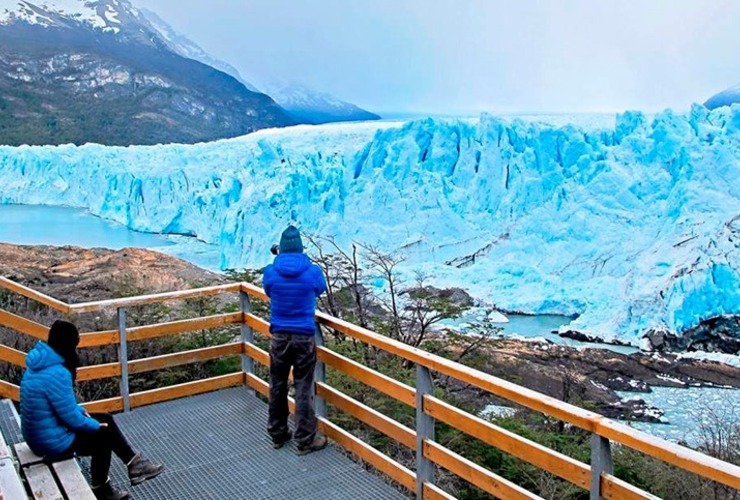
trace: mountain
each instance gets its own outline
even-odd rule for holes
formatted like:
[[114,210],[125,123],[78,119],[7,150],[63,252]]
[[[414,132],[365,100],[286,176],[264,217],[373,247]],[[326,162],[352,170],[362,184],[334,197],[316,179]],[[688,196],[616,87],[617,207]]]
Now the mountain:
[[237,69],[228,63],[213,57],[194,42],[185,36],[176,31],[165,21],[152,11],[143,8],[138,10],[158,33],[166,45],[174,52],[184,57],[201,62],[232,76],[242,83],[249,90],[255,92],[260,92],[255,86],[244,80]]
[[176,142],[198,142],[242,135],[261,128],[287,125],[295,122],[270,97],[249,90],[231,76],[207,65],[174,53],[148,20],[126,0],[58,0],[30,1],[0,0],[0,144],[49,144],[94,142],[111,145],[150,144]]
[[723,106],[728,106],[734,103],[740,104],[740,82],[738,84],[715,95],[708,99],[704,105],[709,109],[714,109]]
[[[378,120],[380,116],[362,109],[353,104],[342,101],[328,94],[317,91],[296,83],[276,82],[267,81],[257,87],[243,79],[238,70],[230,64],[212,56],[190,39],[178,32],[155,13],[145,9],[140,9],[142,14],[158,32],[160,36],[171,50],[182,56],[202,62],[220,70],[232,76],[241,82],[250,90],[257,92],[263,91],[271,97],[293,117],[299,123],[319,124],[333,122]],[[260,81],[265,82],[264,77]]]
[[482,116],[480,121],[429,119],[400,124],[377,122],[262,131],[235,139],[190,146],[110,148],[95,145],[36,148],[0,148],[0,203],[77,206],[140,231],[192,235],[219,248],[222,268],[263,267],[271,257],[268,249],[288,222],[299,223],[304,232],[335,237],[336,244],[366,243],[407,258],[399,268],[411,283],[417,270],[430,278],[430,284],[441,288],[462,287],[488,307],[534,314],[578,315],[566,329],[609,340],[616,338],[640,346],[651,331],[684,335],[713,318],[740,316],[740,182],[740,126],[740,105],[710,111],[698,105],[688,114],[665,111],[650,119],[635,111],[619,115],[611,128],[581,128]]
[[378,120],[380,116],[360,108],[353,104],[338,99],[329,94],[317,91],[296,83],[283,83],[268,82],[260,85],[263,90],[285,109],[300,123],[318,124],[334,122]]

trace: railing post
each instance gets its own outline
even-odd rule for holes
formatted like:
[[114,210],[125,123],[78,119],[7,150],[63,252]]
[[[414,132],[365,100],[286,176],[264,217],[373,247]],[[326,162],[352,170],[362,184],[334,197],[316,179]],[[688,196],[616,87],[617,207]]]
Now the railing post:
[[607,439],[594,433],[591,437],[591,481],[590,500],[601,500],[601,477],[602,473],[613,474],[613,463],[612,459],[610,441]]
[[428,368],[417,364],[416,389],[416,431],[417,435],[416,452],[416,499],[423,499],[423,486],[425,482],[433,483],[434,465],[431,461],[424,457],[424,441],[429,440],[433,441],[435,438],[435,433],[434,429],[435,425],[434,418],[424,413],[424,396],[433,393],[433,386],[431,374]]
[[[254,342],[254,333],[251,327],[243,321],[240,326],[241,338],[241,342],[253,344]],[[254,359],[245,353],[241,355],[242,371],[245,374],[254,374]],[[245,291],[240,291],[240,307],[243,315],[251,313],[252,307],[249,295]]]
[[123,403],[123,409],[125,413],[130,411],[129,377],[128,366],[128,349],[127,342],[126,319],[126,309],[120,306],[117,311],[119,338],[119,361],[121,368],[120,391]]
[[[314,404],[316,416],[320,418],[327,418],[328,415],[326,401],[317,394],[317,384],[320,382],[325,383],[326,379],[325,368],[325,364],[321,361],[317,359],[315,367],[314,386]],[[322,331],[319,324],[316,324],[315,343],[318,351],[318,347],[324,347],[324,339]]]

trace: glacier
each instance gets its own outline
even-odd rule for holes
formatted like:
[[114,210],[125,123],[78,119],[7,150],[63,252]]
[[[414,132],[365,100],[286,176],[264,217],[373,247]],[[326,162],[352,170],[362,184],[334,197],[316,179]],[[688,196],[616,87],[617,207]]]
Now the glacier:
[[46,147],[0,147],[0,203],[76,206],[140,231],[192,236],[220,247],[220,268],[259,267],[270,261],[269,248],[289,222],[313,234],[335,236],[340,245],[356,241],[406,255],[405,272],[424,271],[438,286],[462,286],[481,302],[504,310],[536,314],[578,315],[567,328],[609,341],[619,339],[639,346],[645,333],[652,329],[679,334],[711,317],[740,313],[740,105],[710,111],[697,104],[686,114],[665,111],[649,118],[639,112],[620,113],[611,127],[583,127],[573,124],[558,125],[484,115],[477,120],[424,119],[401,123],[383,122],[295,127],[262,131],[239,138],[203,144],[117,147],[95,145]]

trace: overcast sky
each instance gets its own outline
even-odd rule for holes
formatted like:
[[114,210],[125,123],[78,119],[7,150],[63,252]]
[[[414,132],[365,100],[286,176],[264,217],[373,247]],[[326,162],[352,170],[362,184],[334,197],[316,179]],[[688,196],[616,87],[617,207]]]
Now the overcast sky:
[[147,7],[213,55],[234,65],[246,80],[257,84],[266,79],[291,79],[376,111],[445,113],[512,112],[608,112],[638,109],[650,112],[666,108],[685,109],[740,81],[740,0],[310,0],[132,0],[135,5]]

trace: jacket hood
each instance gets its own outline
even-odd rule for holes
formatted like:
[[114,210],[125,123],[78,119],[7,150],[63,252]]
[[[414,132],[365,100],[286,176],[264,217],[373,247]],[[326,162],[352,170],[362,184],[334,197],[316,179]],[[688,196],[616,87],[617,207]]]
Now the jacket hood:
[[307,270],[311,264],[310,259],[305,254],[299,253],[288,253],[284,254],[280,253],[274,260],[274,268],[281,276],[288,277],[294,277],[298,276]]
[[40,340],[27,356],[26,361],[27,368],[34,371],[39,371],[54,365],[60,365],[64,363],[64,359],[46,343]]

